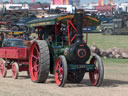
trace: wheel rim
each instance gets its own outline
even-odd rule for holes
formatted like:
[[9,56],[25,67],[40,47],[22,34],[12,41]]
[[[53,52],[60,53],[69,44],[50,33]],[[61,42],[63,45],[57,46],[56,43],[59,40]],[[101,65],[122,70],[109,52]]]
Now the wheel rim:
[[60,58],[58,58],[56,62],[55,69],[55,77],[56,83],[59,87],[60,86],[63,80],[63,69],[64,71],[63,67],[62,62]]
[[112,30],[111,29],[107,29],[106,31],[106,35],[107,34],[111,35],[112,34]]
[[90,64],[94,64],[95,65],[95,69],[94,70],[89,72],[89,75],[91,83],[95,86],[97,85],[99,77],[99,72],[98,65],[96,61],[97,61],[96,58],[92,58],[90,62]]
[[40,52],[37,44],[35,42],[32,46],[32,47],[30,55],[30,67],[29,65],[30,74],[32,81],[36,81],[38,79],[40,68]]
[[5,63],[2,59],[2,61],[0,61],[0,75],[1,77],[5,77],[6,75],[6,70]]

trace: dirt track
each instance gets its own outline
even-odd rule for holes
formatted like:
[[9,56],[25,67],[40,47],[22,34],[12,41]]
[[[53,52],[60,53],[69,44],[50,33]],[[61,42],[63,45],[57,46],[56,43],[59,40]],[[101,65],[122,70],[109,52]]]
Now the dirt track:
[[84,80],[80,83],[82,84],[66,84],[65,88],[59,88],[55,83],[54,76],[51,76],[50,74],[49,78],[45,84],[38,84],[31,82],[31,80],[25,76],[27,76],[27,73],[25,72],[20,73],[20,75],[19,79],[15,80],[11,78],[11,73],[12,72],[8,71],[8,76],[5,78],[0,78],[0,96],[128,96],[128,64],[114,65],[109,64],[105,64],[105,76],[104,81],[101,87],[95,87],[91,86],[91,85],[88,78],[88,73],[86,74]]

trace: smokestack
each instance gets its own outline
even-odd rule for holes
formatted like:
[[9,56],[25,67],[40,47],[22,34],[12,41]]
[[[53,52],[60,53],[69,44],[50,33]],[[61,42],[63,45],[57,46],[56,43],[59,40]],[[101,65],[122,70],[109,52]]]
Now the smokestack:
[[84,13],[83,9],[80,9],[76,11],[76,15],[77,25],[77,30],[78,32],[77,37],[77,41],[82,41],[83,35],[82,36],[83,23],[83,19]]

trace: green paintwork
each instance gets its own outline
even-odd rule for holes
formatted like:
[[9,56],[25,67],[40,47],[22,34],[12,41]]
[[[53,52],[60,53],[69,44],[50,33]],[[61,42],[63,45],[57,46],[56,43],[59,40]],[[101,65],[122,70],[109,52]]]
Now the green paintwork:
[[[34,27],[36,28],[41,26],[41,28],[47,26],[44,32],[44,40],[48,41],[48,44],[51,56],[52,62],[52,66],[54,70],[56,68],[54,68],[56,63],[57,58],[61,55],[64,55],[66,57],[68,65],[69,65],[69,68],[78,69],[76,68],[77,66],[70,64],[68,60],[68,54],[69,56],[68,51],[69,47],[68,42],[68,37],[66,32],[66,35],[61,34],[62,33],[54,35],[54,33],[52,34],[50,33],[55,32],[50,30],[49,32],[50,27],[47,25],[54,25],[61,21],[61,23],[65,25],[66,26],[68,18],[69,19],[71,20],[74,19],[72,23],[75,25],[77,25],[76,22],[75,16],[77,15],[73,14],[73,15],[71,14],[67,15],[59,15],[52,17],[43,18],[30,21],[27,23],[29,27]],[[95,23],[100,22],[97,19],[86,16],[84,18],[84,23],[87,19],[88,21],[89,22],[97,22]],[[94,69],[94,65],[90,65],[82,64],[86,66],[84,67],[85,71],[90,71],[88,70]],[[49,41],[49,35],[53,36],[52,37],[52,41]],[[53,69],[51,73],[54,74],[54,71]],[[62,36],[60,35],[63,35],[63,39],[62,40]]]
[[57,22],[59,21],[63,21],[64,19],[64,21],[68,19],[71,19],[75,16],[73,15],[58,15],[56,16],[49,17],[38,19],[37,19],[30,21],[27,23],[29,27],[35,27],[42,26],[53,25]]
[[86,69],[84,70],[87,71],[94,70],[95,69],[95,65],[93,64],[80,64],[82,65],[78,64],[80,65],[76,64],[69,64],[68,67],[69,71],[70,70],[82,69]]
[[[72,15],[72,14],[68,15],[60,15],[49,17],[38,19],[33,20],[28,22],[27,25],[28,23],[28,27],[37,27],[41,26],[54,25],[56,22],[63,21],[63,22],[67,20],[67,19],[71,19],[70,20],[74,18],[75,18],[75,14]],[[89,26],[96,25],[100,24],[100,21],[98,19],[88,16],[84,16],[84,21],[88,20],[88,22]]]
[[[53,63],[54,61],[53,67],[54,67],[55,67],[56,61],[56,59],[59,57],[57,56],[64,55],[64,50],[67,48],[69,48],[69,46],[64,44],[61,42],[59,42],[59,36],[55,35],[57,36],[54,36],[54,39],[52,44],[49,43],[49,47],[53,55]],[[54,70],[53,71],[52,73],[54,74]],[[54,69],[55,69],[55,68],[52,68]]]

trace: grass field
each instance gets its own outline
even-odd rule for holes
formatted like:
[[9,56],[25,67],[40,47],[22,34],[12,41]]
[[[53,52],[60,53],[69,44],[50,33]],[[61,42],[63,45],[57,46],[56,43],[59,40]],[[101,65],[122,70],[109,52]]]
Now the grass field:
[[[94,42],[100,49],[107,49],[115,47],[120,48],[124,48],[128,49],[128,35],[112,35],[108,36],[100,34],[95,34],[97,33],[93,34],[89,34],[88,39],[88,45],[91,46],[92,46]],[[121,63],[126,64],[124,63],[128,64],[128,59],[113,59],[115,58],[105,59],[103,58],[104,63],[111,64],[123,64]]]
[[96,44],[99,48],[106,49],[115,47],[122,48],[128,48],[128,35],[112,35],[108,36],[100,34],[89,34],[88,41],[89,46],[90,46],[94,43],[96,43]]

